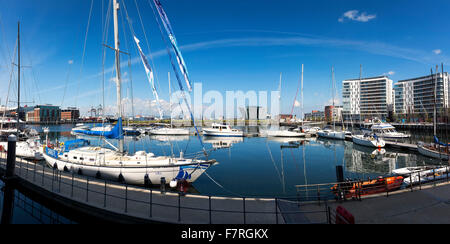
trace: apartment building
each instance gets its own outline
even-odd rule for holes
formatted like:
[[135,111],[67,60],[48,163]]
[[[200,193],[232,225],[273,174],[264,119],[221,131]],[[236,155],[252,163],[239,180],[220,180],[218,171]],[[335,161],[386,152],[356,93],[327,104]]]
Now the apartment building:
[[393,106],[394,102],[393,81],[386,76],[378,76],[378,77],[344,80],[343,85],[342,98],[343,96],[343,112],[344,120],[353,120],[355,121],[371,119],[375,117],[382,119],[386,119],[394,108]]
[[434,112],[435,96],[434,92],[436,88],[436,108],[438,113],[442,112],[444,109],[449,107],[450,82],[448,73],[441,73],[398,81],[394,86],[395,94],[395,108],[396,114],[405,117],[408,115],[417,115],[423,118],[432,118]]

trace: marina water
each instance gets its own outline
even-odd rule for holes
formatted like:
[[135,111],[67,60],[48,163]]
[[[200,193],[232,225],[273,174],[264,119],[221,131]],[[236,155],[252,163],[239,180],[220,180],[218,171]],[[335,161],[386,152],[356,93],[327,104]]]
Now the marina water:
[[[204,174],[191,185],[187,192],[196,194],[222,196],[251,197],[276,197],[285,198],[296,197],[296,185],[331,183],[336,182],[336,166],[342,165],[344,169],[344,177],[352,179],[364,179],[390,175],[394,169],[410,166],[425,165],[438,165],[443,163],[414,153],[387,148],[381,150],[355,145],[351,142],[318,138],[276,138],[254,137],[235,138],[229,137],[203,137],[206,148],[212,150],[209,155],[209,159],[216,159],[219,163],[211,166]],[[146,135],[137,137],[125,137],[125,149],[130,152],[142,151],[151,152],[158,156],[167,156],[172,154],[176,156],[183,152],[186,157],[201,151],[201,145],[195,136],[153,136]],[[74,125],[55,125],[50,127],[49,139],[54,142],[56,139],[60,142],[76,138],[70,132]],[[84,137],[90,140],[92,145],[104,145],[103,141],[95,137]],[[412,140],[423,140],[425,137],[412,137]],[[42,128],[38,126],[34,126],[38,132],[42,132]],[[40,137],[45,140],[43,132]],[[113,140],[109,142],[116,144]]]

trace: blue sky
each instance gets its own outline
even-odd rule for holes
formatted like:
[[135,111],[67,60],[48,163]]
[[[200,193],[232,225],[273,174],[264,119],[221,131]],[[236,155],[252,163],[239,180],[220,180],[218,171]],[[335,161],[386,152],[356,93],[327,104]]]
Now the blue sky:
[[[335,77],[340,98],[342,80],[359,77],[359,65],[363,64],[363,77],[387,74],[394,81],[429,74],[430,68],[443,62],[445,70],[449,68],[450,34],[445,28],[450,19],[450,2],[445,0],[425,1],[400,0],[394,1],[354,1],[236,0],[160,0],[170,20],[193,82],[203,82],[203,91],[218,90],[225,96],[225,91],[243,90],[269,91],[278,89],[279,72],[283,72],[282,101],[282,113],[290,113],[300,75],[301,64],[305,64],[304,81],[304,107],[306,112],[316,109],[323,110],[323,106],[331,101],[331,66],[335,66]],[[17,34],[17,21],[21,21],[22,65],[33,67],[23,69],[23,101],[85,108],[102,103],[102,44],[103,26],[109,0],[94,0],[83,60],[83,49],[92,0],[18,0],[14,1],[0,0],[0,83],[1,103],[5,102],[9,80],[10,66]],[[145,53],[152,55],[161,98],[168,100],[167,72],[172,72],[166,50],[148,0],[125,0],[127,10]],[[124,96],[129,95],[131,75],[135,100],[139,104],[154,98],[137,54],[127,23],[122,26],[121,16],[121,49],[131,54],[131,71],[127,65],[128,57],[123,55]],[[115,106],[115,87],[112,81],[113,51],[107,51],[105,66],[106,105]],[[149,51],[136,7],[137,2],[150,47]],[[107,44],[113,47],[111,23]],[[10,92],[15,98],[14,86]],[[295,113],[300,115],[300,110],[296,108]]]

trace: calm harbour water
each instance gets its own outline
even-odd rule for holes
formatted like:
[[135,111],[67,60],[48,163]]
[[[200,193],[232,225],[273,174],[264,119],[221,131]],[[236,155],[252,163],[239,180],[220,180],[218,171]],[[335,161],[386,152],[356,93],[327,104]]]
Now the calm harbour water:
[[[202,137],[207,149],[215,149],[209,153],[209,158],[216,159],[219,163],[210,167],[206,172],[193,183],[189,192],[205,195],[236,196],[241,197],[296,197],[296,185],[331,183],[336,182],[336,166],[342,165],[344,169],[344,178],[363,179],[391,175],[393,169],[410,166],[425,165],[438,165],[442,162],[413,153],[390,149],[377,150],[356,145],[351,142],[313,138],[300,139],[251,137],[247,138],[232,138]],[[146,135],[137,138],[125,137],[125,146],[128,152],[142,151],[151,152],[157,155],[179,155],[180,151],[187,155],[201,151],[201,145],[196,136],[150,136]],[[50,131],[49,136],[50,141],[64,141],[76,138],[69,133],[74,125],[49,126]],[[17,223],[47,223],[55,220],[42,221],[29,214],[30,211],[24,211],[24,207],[14,208],[14,218]],[[413,135],[412,140],[430,140],[430,135]],[[86,137],[92,144],[102,145],[103,141],[93,137]],[[15,203],[30,208],[30,204],[23,205],[23,201],[16,199]],[[38,132],[42,132],[42,128],[38,126],[33,126]],[[61,217],[63,223],[72,221]],[[45,141],[45,135],[41,134],[41,139]],[[111,141],[114,145],[118,142]]]

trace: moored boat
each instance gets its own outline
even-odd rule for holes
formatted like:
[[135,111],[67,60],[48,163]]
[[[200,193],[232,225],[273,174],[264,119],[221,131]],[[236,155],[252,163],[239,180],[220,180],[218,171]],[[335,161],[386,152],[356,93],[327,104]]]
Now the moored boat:
[[405,177],[404,181],[406,185],[416,184],[420,183],[424,183],[436,180],[448,178],[449,176],[449,170],[450,170],[449,166],[445,166],[443,167],[435,168],[427,170],[420,171],[412,173],[406,176]]
[[337,196],[341,195],[346,197],[344,198],[356,198],[360,196],[364,196],[396,190],[400,188],[403,182],[404,178],[401,176],[393,176],[391,177],[379,177],[376,179],[364,181],[352,181],[339,183],[334,185],[331,189],[333,193]]
[[230,125],[226,124],[223,124],[213,123],[211,128],[205,128],[202,130],[204,136],[222,136],[239,137],[243,137],[244,135],[243,131],[235,129],[232,129]]
[[353,142],[356,144],[369,147],[382,148],[385,146],[385,141],[380,138],[379,138],[374,134],[375,135],[365,134],[363,135],[354,135],[352,138]]
[[435,143],[429,144],[424,144],[423,142],[419,142],[417,146],[418,152],[423,155],[425,156],[443,160],[449,160],[450,156],[450,145],[446,145],[442,143],[440,143],[436,136],[435,138]]

